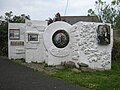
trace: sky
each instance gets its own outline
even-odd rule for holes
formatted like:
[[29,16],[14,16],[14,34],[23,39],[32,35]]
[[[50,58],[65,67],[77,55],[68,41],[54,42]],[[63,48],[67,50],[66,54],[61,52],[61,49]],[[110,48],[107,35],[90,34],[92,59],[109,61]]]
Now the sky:
[[[7,12],[12,11],[14,15],[22,15],[20,14],[30,15],[30,18],[33,20],[45,20],[49,18],[49,17],[53,18],[56,13],[58,12],[62,15],[60,16],[86,16],[87,14],[88,9],[92,8],[93,10],[95,6],[95,1],[97,0],[69,0],[69,1],[68,5],[67,10],[65,15],[65,10],[67,2],[67,0],[0,0],[0,16],[5,14],[3,13]],[[109,3],[113,0],[103,0],[101,1],[107,1],[105,2]]]

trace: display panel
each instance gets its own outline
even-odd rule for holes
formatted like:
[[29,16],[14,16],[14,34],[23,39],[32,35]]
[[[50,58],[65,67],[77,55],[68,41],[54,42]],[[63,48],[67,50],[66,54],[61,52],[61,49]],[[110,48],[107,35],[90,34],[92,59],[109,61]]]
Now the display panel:
[[38,34],[28,34],[28,41],[38,41]]
[[24,46],[24,41],[11,41],[10,45],[11,43],[11,46]]
[[52,39],[54,45],[59,48],[63,48],[67,46],[69,42],[69,37],[68,33],[64,30],[59,30],[57,31],[53,34]]
[[96,40],[98,40],[98,44],[105,45],[110,44],[110,26],[106,25],[100,25],[98,26],[97,35],[98,39]]
[[10,40],[19,40],[20,38],[20,30],[18,29],[10,29],[9,32],[9,36]]

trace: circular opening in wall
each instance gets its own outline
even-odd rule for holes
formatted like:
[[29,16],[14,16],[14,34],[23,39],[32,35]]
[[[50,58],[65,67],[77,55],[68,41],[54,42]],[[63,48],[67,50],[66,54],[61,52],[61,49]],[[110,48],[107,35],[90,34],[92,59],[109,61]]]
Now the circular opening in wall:
[[69,37],[68,33],[64,30],[59,30],[57,31],[53,34],[52,39],[54,45],[59,48],[63,48],[67,46],[69,42]]

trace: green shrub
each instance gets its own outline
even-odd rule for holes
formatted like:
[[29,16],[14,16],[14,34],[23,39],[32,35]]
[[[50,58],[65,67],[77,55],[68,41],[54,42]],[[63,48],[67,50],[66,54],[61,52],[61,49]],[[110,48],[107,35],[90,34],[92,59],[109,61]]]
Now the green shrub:
[[112,52],[112,60],[120,60],[120,40],[114,40]]
[[0,56],[7,56],[8,54],[8,23],[6,22],[2,22],[0,25]]

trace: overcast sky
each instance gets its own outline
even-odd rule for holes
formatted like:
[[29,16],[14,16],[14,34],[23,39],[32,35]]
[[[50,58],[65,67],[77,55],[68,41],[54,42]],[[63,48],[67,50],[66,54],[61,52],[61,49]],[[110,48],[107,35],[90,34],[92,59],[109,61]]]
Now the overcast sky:
[[[66,6],[67,0],[0,0],[0,17],[2,14],[3,16],[5,12],[13,11],[14,16],[15,15],[19,15],[23,14],[30,15],[31,19],[34,20],[45,20],[49,18],[49,17],[53,18],[55,14],[55,13],[60,12],[61,15],[63,16],[65,12],[65,8]],[[69,0],[67,11],[65,15],[68,16],[86,16],[87,14],[87,10],[91,8],[94,8],[95,2],[97,0]],[[108,3],[112,1],[113,0],[101,0],[103,1],[107,1]]]

